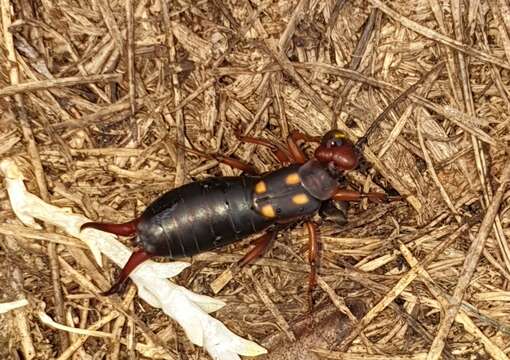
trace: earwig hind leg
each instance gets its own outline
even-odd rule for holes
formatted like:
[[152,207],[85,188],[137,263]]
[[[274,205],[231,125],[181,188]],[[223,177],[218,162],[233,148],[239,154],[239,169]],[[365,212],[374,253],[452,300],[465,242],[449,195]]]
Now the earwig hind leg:
[[276,238],[277,232],[270,231],[261,236],[253,241],[255,245],[253,249],[252,249],[238,262],[238,266],[241,267],[245,266],[251,263],[261,256],[267,251],[274,240]]
[[308,258],[310,266],[309,283],[308,295],[309,311],[312,312],[314,304],[313,297],[313,292],[317,284],[317,270],[319,254],[319,242],[317,228],[316,224],[309,222],[305,223],[308,232],[309,242],[309,249]]
[[132,253],[126,264],[124,266],[116,282],[108,291],[101,293],[101,295],[105,296],[109,296],[117,293],[121,293],[125,288],[129,275],[134,271],[136,267],[153,256],[153,255],[146,252],[142,249],[138,249]]
[[87,228],[91,228],[118,235],[123,236],[128,236],[135,235],[137,231],[137,226],[140,220],[139,217],[135,219],[125,223],[115,224],[111,223],[91,222],[87,222],[81,225],[80,230],[81,231]]

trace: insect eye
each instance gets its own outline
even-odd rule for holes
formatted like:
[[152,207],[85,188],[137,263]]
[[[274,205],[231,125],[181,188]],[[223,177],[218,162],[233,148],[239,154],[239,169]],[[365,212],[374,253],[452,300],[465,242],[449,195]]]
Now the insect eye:
[[330,140],[327,145],[329,147],[338,147],[342,145],[344,143],[342,139],[339,139],[335,138]]
[[342,145],[345,143],[344,138],[345,140],[345,135],[340,131],[336,130],[332,130],[325,134],[322,140],[322,144],[329,148],[333,147],[337,147]]

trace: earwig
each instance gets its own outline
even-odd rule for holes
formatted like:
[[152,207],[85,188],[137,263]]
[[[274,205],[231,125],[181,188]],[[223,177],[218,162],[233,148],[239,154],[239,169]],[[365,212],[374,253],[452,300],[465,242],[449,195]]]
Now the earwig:
[[[121,224],[91,222],[83,224],[82,229],[93,228],[123,236],[135,236],[135,243],[138,247],[122,270],[115,284],[105,294],[109,295],[121,291],[129,275],[140,263],[154,256],[161,256],[173,259],[191,256],[235,243],[257,233],[263,233],[255,242],[256,246],[239,261],[239,266],[245,266],[259,257],[269,248],[279,232],[291,224],[304,222],[309,234],[309,261],[311,268],[309,279],[310,300],[317,276],[318,239],[317,226],[311,219],[316,213],[323,214],[339,223],[345,221],[346,211],[342,207],[332,206],[332,202],[340,203],[368,198],[377,201],[385,201],[385,193],[361,193],[343,188],[338,180],[342,173],[356,168],[360,155],[353,143],[340,130],[331,130],[322,137],[312,159],[308,160],[297,144],[297,140],[314,141],[319,139],[294,131],[287,139],[287,147],[275,145],[267,140],[241,136],[241,141],[267,146],[273,150],[284,167],[262,175],[245,175],[229,177],[214,177],[189,183],[164,194],[147,207],[140,217],[129,222]],[[223,157],[216,160],[244,170],[251,168],[247,165]]]

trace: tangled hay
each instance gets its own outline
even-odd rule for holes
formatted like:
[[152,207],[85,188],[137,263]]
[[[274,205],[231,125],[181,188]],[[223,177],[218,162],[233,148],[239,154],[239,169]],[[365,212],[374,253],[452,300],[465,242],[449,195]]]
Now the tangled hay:
[[[162,192],[199,178],[240,173],[221,163],[185,152],[177,143],[209,153],[238,157],[263,173],[281,167],[268,148],[238,142],[235,131],[281,143],[294,128],[317,136],[334,127],[344,130],[355,141],[386,108],[391,107],[368,140],[364,153],[371,170],[350,172],[347,176],[351,188],[367,191],[397,190],[405,199],[385,204],[352,203],[346,227],[321,224],[321,261],[315,313],[307,314],[307,237],[302,225],[281,234],[272,250],[260,261],[224,281],[224,272],[246,252],[249,241],[190,259],[193,265],[175,280],[193,291],[223,299],[228,305],[213,315],[235,332],[268,348],[267,359],[507,359],[510,348],[510,247],[508,241],[508,165],[506,149],[510,103],[510,7],[505,1],[469,2],[425,0],[383,2],[379,0],[242,2],[200,1],[81,1],[39,2],[1,0],[2,34],[0,84],[0,158],[13,158],[23,169],[29,189],[54,205],[70,208],[93,219],[125,221],[134,217]],[[73,275],[58,266],[61,257],[94,283],[106,275],[112,282],[118,269],[108,264],[107,271],[96,266],[85,247],[50,226],[41,231],[26,230],[12,212],[6,192],[1,190],[0,303],[28,297],[30,307],[0,315],[0,357],[11,359],[74,359],[143,357],[135,345],[148,343],[143,331],[129,318],[105,321],[100,329],[114,338],[91,337],[80,342],[78,336],[47,327],[34,315],[41,308],[60,323],[85,329],[109,316],[111,306],[80,287]],[[139,299],[132,285],[122,303],[166,345],[171,359],[209,358],[202,349],[191,345],[180,328],[166,316]],[[417,83],[401,101],[393,100]],[[309,156],[315,145],[301,144]]]

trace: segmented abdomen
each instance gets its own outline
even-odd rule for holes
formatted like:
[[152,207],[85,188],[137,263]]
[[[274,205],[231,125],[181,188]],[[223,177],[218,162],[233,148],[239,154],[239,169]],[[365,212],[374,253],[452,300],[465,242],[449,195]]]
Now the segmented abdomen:
[[159,256],[167,256],[173,258],[189,256],[233,243],[268,227],[274,221],[263,217],[252,209],[251,190],[257,179],[249,177],[214,177],[202,181],[194,182],[168,192],[159,198],[146,209],[138,226],[138,241],[147,252]]

